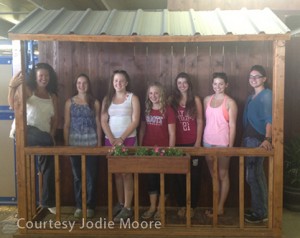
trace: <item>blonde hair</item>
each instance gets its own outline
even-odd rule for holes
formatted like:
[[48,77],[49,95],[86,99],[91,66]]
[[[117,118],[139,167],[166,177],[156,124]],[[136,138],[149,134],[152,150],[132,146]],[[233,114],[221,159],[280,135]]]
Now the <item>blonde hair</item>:
[[159,82],[154,82],[150,84],[149,85],[147,91],[145,103],[145,114],[148,116],[153,106],[153,104],[149,98],[149,92],[151,87],[157,87],[159,89],[160,99],[159,98],[160,109],[159,109],[162,114],[164,115],[166,108],[167,104],[166,100],[166,96],[165,91],[163,85]]

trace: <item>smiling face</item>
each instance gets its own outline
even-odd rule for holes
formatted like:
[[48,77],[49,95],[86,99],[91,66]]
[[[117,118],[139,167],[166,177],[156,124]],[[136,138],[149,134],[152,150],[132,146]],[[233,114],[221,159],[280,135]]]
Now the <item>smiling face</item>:
[[264,84],[266,80],[266,77],[262,75],[259,71],[253,70],[250,72],[249,79],[249,84],[254,88],[264,87]]
[[36,72],[36,79],[37,87],[44,88],[48,85],[50,78],[50,76],[48,70],[44,69],[38,69]]
[[177,86],[178,90],[182,93],[186,93],[188,91],[189,87],[189,85],[186,78],[183,78],[181,77],[177,79]]
[[124,75],[122,74],[118,74],[118,73],[114,75],[113,82],[114,90],[115,88],[116,92],[119,92],[126,91],[126,86],[127,88],[128,83]]
[[88,89],[88,81],[86,77],[82,76],[78,77],[78,78],[76,82],[76,86],[78,93],[83,93],[83,94],[87,93]]
[[216,94],[223,93],[224,93],[226,88],[227,88],[228,84],[229,83],[226,83],[224,79],[216,77],[216,78],[213,79],[213,81],[212,85],[213,89]]
[[160,104],[161,94],[160,90],[159,88],[155,86],[151,86],[148,91],[148,95],[149,99],[153,104],[153,105],[157,105]]

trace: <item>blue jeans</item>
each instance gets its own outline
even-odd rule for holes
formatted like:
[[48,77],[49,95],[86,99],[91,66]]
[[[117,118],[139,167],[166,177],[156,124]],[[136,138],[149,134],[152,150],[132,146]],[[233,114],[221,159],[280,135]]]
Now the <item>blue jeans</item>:
[[[246,180],[250,187],[251,193],[251,203],[253,211],[257,216],[262,217],[267,217],[267,206],[268,202],[266,177],[265,176],[263,162],[264,164],[264,157],[246,157],[245,166],[246,164]],[[243,146],[253,148],[259,147],[262,141],[252,137],[245,137],[243,140]]]
[[[91,209],[95,209],[96,205],[96,187],[97,177],[98,163],[98,159],[94,156],[86,156],[86,177],[87,183],[86,187],[87,189],[86,194],[87,192],[87,208]],[[74,191],[76,204],[76,208],[82,208],[82,189],[81,158],[80,156],[71,156],[70,159],[72,165],[72,169],[74,180]]]
[[[52,156],[38,155],[34,157],[36,157],[38,162],[38,169],[42,175],[43,178],[42,183],[42,198],[40,202],[43,207],[55,207],[55,185],[54,162],[54,157]],[[31,126],[27,126],[27,146],[54,146],[53,140],[50,134],[46,132],[42,131],[35,127]]]

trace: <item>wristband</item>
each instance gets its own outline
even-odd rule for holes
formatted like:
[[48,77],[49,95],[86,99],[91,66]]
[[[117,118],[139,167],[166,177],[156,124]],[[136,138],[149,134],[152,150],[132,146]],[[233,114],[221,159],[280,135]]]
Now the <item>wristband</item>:
[[267,142],[272,143],[272,138],[270,137],[265,137],[264,140],[269,141]]

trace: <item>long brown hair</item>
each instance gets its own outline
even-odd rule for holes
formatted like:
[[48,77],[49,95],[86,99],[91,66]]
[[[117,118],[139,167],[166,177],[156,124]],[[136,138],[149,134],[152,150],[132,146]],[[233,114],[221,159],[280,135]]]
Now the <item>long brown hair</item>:
[[186,112],[186,114],[190,116],[191,117],[195,117],[197,112],[196,110],[195,97],[194,93],[193,92],[193,88],[191,79],[190,75],[184,72],[182,72],[178,74],[175,79],[173,95],[171,99],[171,104],[174,110],[177,111],[180,104],[180,101],[182,97],[181,93],[178,88],[177,86],[177,82],[179,78],[183,78],[186,79],[187,82],[189,87],[188,86],[187,95],[187,101],[185,106]]
[[89,77],[85,74],[84,73],[80,73],[76,78],[74,82],[75,92],[74,96],[78,94],[77,86],[77,82],[80,77],[82,77],[86,78],[88,86],[87,92],[86,93],[86,97],[87,103],[89,107],[93,112],[94,110],[95,99],[94,97],[91,89],[91,85]]

